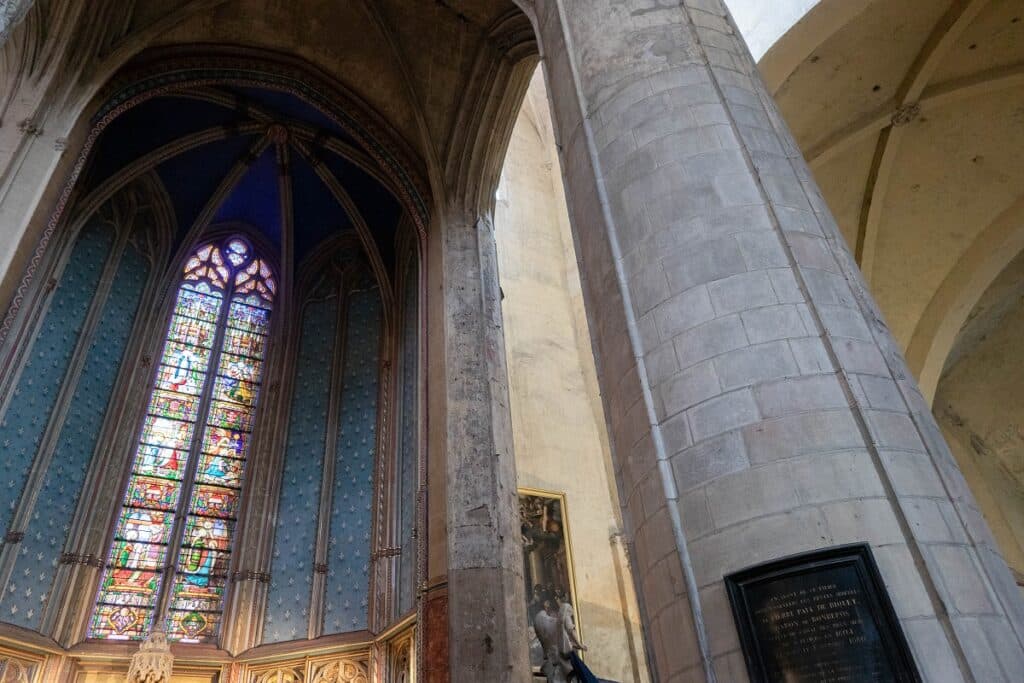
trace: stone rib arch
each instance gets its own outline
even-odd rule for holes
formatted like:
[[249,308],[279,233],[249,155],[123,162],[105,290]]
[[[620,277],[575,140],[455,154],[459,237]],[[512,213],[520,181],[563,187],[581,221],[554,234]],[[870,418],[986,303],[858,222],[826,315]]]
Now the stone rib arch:
[[929,302],[916,326],[907,349],[906,357],[910,369],[917,378],[923,395],[930,405],[934,398],[944,364],[953,347],[959,332],[973,308],[989,286],[1017,254],[1024,250],[1024,195],[1019,198],[982,231],[948,274]]
[[[139,66],[130,66],[98,90],[98,94],[79,117],[74,137],[82,139],[83,143],[64,180],[56,183],[60,188],[53,208],[39,227],[24,276],[16,287],[11,304],[0,328],[0,342],[5,338],[22,305],[27,290],[56,230],[62,225],[80,179],[103,131],[125,111],[147,100],[176,90],[220,84],[246,85],[279,90],[293,94],[318,109],[349,133],[389,178],[392,186],[398,190],[397,198],[412,218],[419,232],[425,234],[430,212],[426,180],[416,155],[383,118],[341,84],[318,72],[314,66],[301,60],[236,48],[205,48],[198,51],[180,47],[158,50],[139,59]],[[193,141],[197,144],[220,137],[223,133],[215,128]],[[145,156],[137,171],[147,170],[152,159]],[[180,153],[174,145],[166,145],[165,153]],[[22,239],[33,240],[31,227]]]

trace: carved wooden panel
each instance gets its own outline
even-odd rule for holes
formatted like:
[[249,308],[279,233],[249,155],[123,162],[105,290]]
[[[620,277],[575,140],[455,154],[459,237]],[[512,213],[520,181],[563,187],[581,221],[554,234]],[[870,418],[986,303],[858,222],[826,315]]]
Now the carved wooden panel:
[[312,665],[310,683],[368,683],[369,677],[368,668],[365,662],[344,659],[321,663],[316,663]]
[[304,665],[288,665],[281,667],[252,673],[251,683],[304,683]]

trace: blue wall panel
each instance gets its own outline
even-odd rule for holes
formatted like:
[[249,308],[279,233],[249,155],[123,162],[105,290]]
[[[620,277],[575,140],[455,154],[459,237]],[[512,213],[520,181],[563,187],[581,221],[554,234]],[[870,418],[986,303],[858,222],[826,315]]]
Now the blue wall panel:
[[32,629],[40,627],[41,607],[49,594],[60,555],[64,547],[84,478],[99,435],[149,272],[149,262],[133,248],[125,251],[88,352],[86,362],[76,388],[39,496],[19,551],[11,581],[3,600],[3,609],[7,621]]
[[303,317],[300,343],[275,535],[270,586],[265,616],[263,641],[268,644],[307,637],[319,499],[321,487],[332,360],[336,335],[337,299],[308,304]]
[[381,315],[379,298],[376,290],[353,293],[350,297],[345,344],[345,357],[330,527],[327,585],[325,600],[324,634],[340,633],[364,629],[367,624],[369,568],[374,471]]
[[[0,460],[0,510],[4,531],[8,528],[51,413],[112,243],[113,235],[109,228],[90,225],[78,237],[33,345],[6,412],[0,420],[0,440],[3,456]],[[13,604],[0,607],[0,619],[9,620],[21,609]]]
[[409,272],[404,295],[405,303],[401,345],[401,388],[402,394],[399,451],[399,480],[397,505],[399,525],[399,544],[402,552],[399,557],[397,582],[399,614],[404,614],[414,607],[416,560],[416,545],[414,535],[416,494],[418,473],[418,408],[417,401],[418,379],[418,345],[419,331],[418,308],[418,272],[414,262]]

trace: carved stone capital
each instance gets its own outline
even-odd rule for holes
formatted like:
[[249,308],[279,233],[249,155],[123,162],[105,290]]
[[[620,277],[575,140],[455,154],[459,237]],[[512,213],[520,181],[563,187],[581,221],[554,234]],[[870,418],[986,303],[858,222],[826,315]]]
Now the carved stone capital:
[[62,553],[59,560],[60,564],[69,565],[85,565],[97,568],[102,568],[104,563],[103,559],[92,554]]
[[397,556],[401,554],[401,547],[382,547],[371,554],[371,560],[375,560],[377,559]]
[[271,579],[271,573],[261,572],[253,570],[239,570],[232,573],[231,580],[236,583],[244,581],[257,581],[263,583],[269,583]]

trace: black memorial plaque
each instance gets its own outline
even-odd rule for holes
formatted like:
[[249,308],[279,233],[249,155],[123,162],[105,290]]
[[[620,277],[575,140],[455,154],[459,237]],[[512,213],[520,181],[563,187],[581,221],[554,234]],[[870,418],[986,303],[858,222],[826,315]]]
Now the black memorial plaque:
[[726,583],[752,683],[866,683],[881,682],[918,683],[920,679],[868,545],[851,545],[809,553],[750,568],[726,577]]

